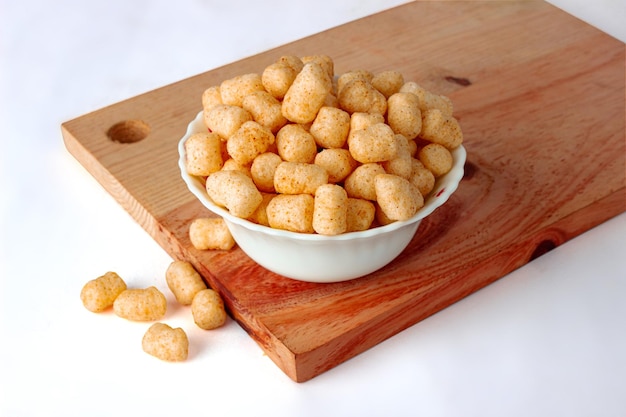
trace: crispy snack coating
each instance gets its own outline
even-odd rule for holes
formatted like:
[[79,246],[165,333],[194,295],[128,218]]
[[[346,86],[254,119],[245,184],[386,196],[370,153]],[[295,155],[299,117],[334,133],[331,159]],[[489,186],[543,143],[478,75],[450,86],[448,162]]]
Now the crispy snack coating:
[[281,162],[283,161],[280,156],[272,152],[267,152],[257,156],[252,163],[250,170],[251,176],[259,191],[269,193],[275,192],[274,183],[274,178],[276,169]]
[[350,138],[348,142],[349,149],[352,156],[355,160],[363,164],[367,163],[388,161],[396,157],[398,152],[398,145],[393,130],[387,125],[383,123],[377,123],[366,128],[355,132]]
[[282,109],[281,104],[276,98],[266,91],[256,91],[246,96],[245,96],[242,102],[242,107],[250,113],[255,121],[268,129],[274,134],[283,126],[288,122],[282,114]]
[[404,84],[404,78],[401,72],[395,71],[387,70],[389,71],[383,71],[373,76],[371,80],[372,85],[379,91],[387,98],[398,92]]
[[315,164],[320,166],[325,169],[328,174],[328,182],[333,184],[343,182],[354,170],[358,165],[357,161],[354,160],[348,149],[327,148],[329,149],[324,149],[317,154],[314,161]]
[[309,194],[314,195],[317,188],[321,185],[328,183],[328,174],[325,169],[318,165],[305,163],[290,162],[284,161],[277,166],[274,179],[274,186],[277,193],[286,194]]
[[267,208],[270,202],[277,194],[271,193],[262,193],[263,199],[261,203],[257,208],[253,214],[248,218],[248,220],[258,224],[270,227],[269,221],[267,213]]
[[219,86],[213,86],[208,88],[204,91],[201,99],[203,108],[204,111],[208,111],[214,107],[218,105],[224,104],[221,99],[221,95]]
[[423,197],[417,188],[411,184],[407,179],[390,174],[380,174],[375,177],[375,187],[377,198],[377,203],[388,219],[396,221],[401,220],[406,220],[413,216],[424,204]]
[[207,288],[196,293],[191,304],[191,307],[193,319],[196,325],[202,329],[209,330],[221,327],[226,321],[227,315],[223,301],[216,291]]
[[374,184],[374,178],[379,174],[384,174],[385,172],[384,168],[379,163],[369,163],[358,166],[345,180],[344,185],[349,197],[358,198],[374,201],[376,200],[376,194]]
[[217,134],[206,132],[193,134],[185,143],[186,161],[186,169],[190,174],[198,176],[207,176],[221,169],[223,165],[222,152],[222,140]]
[[453,158],[451,152],[445,147],[436,143],[431,143],[421,149],[418,154],[418,158],[427,169],[431,171],[436,178],[441,176],[449,172],[453,164]]
[[96,312],[101,312],[112,306],[115,300],[123,291],[127,289],[127,286],[123,279],[115,272],[109,271],[103,275],[86,283],[83,287],[81,291],[80,297],[83,304],[89,311]]
[[404,178],[409,178],[412,171],[412,161],[411,152],[408,140],[402,134],[396,134],[395,137],[397,144],[397,148],[398,150],[396,156],[392,159],[382,162],[381,164],[387,173],[397,175]]
[[350,116],[347,112],[335,107],[324,106],[320,108],[318,113],[310,128],[310,133],[315,139],[316,144],[320,147],[325,148],[343,148],[346,142],[350,128]]
[[256,187],[250,176],[238,170],[223,170],[215,173],[208,177],[206,183],[207,192],[210,198],[217,204],[228,209],[230,213],[237,217],[246,218],[250,216],[256,209],[262,200],[261,194]]
[[355,112],[351,114],[350,124],[350,128],[348,136],[347,143],[350,143],[350,140],[354,134],[360,130],[364,129],[375,124],[381,123],[385,123],[385,119],[382,114],[374,113]]
[[241,164],[231,158],[225,160],[221,171],[238,171],[251,178],[252,180],[251,166]]
[[337,235],[346,232],[347,228],[347,217],[348,197],[345,189],[338,185],[330,184],[326,184],[318,187],[315,193],[313,218],[312,225],[316,233],[324,235]]
[[221,138],[226,139],[230,138],[240,127],[244,122],[253,120],[250,113],[241,107],[223,104],[221,105],[216,105],[208,110],[204,109],[204,119],[205,125],[209,128],[211,132],[218,134]]
[[348,198],[347,211],[347,232],[363,231],[370,228],[375,218],[375,204],[370,201],[358,198]]
[[351,114],[355,112],[376,113],[384,115],[387,109],[387,101],[384,95],[373,87],[371,83],[365,79],[361,78],[356,78],[346,83],[338,92],[339,107]]
[[360,79],[365,81],[371,83],[375,75],[370,71],[361,69],[362,70],[352,70],[344,73],[339,76],[337,80],[337,91],[340,92],[347,84],[356,79]]
[[142,349],[147,353],[161,360],[173,362],[185,361],[188,357],[189,344],[188,337],[182,328],[173,328],[164,323],[155,323],[149,327],[142,339]]
[[277,61],[277,63],[285,65],[293,69],[297,74],[303,69],[304,65],[303,59],[295,55],[285,55],[280,57]]
[[208,287],[200,275],[195,269],[192,264],[186,261],[179,260],[171,263],[166,270],[166,283],[178,302],[183,305],[190,305],[195,295],[200,291]]
[[418,97],[410,93],[396,93],[388,98],[388,106],[387,121],[389,125],[395,133],[403,135],[408,139],[415,139],[421,131],[422,127],[422,114],[419,105],[419,101]]
[[267,92],[277,99],[282,100],[292,84],[300,70],[295,68],[287,63],[279,61],[266,67],[262,75],[262,83]]
[[222,82],[220,86],[220,90],[222,101],[224,104],[241,107],[246,96],[256,91],[264,91],[261,75],[254,73],[250,73],[237,76]]
[[[335,64],[329,56],[320,54],[306,56],[284,55],[265,67],[261,74],[252,73],[240,75],[206,88],[202,95],[204,121],[210,131],[190,138],[185,145],[188,160],[187,172],[206,179],[206,190],[211,199],[234,215],[265,226],[305,233],[335,234],[381,226],[413,215],[432,191],[438,178],[450,171],[453,164],[452,151],[463,143],[463,136],[450,99],[427,90],[414,81],[407,81],[399,71],[386,70],[375,73],[364,69],[355,69],[335,75]],[[235,244],[225,227],[204,219],[197,219],[190,227],[190,239],[196,248],[219,249],[232,248]],[[338,217],[325,206],[342,204]],[[345,217],[346,226],[330,223],[336,218]]]
[[425,167],[418,159],[412,158],[412,168],[411,175],[408,180],[416,187],[425,198],[433,190],[435,183],[435,177],[432,172]]
[[227,150],[229,155],[239,164],[244,166],[249,164],[259,155],[267,151],[270,145],[274,143],[275,139],[274,135],[269,129],[254,121],[246,121],[239,128],[227,141]]
[[236,244],[227,226],[222,218],[196,218],[191,222],[189,229],[189,237],[192,244],[197,250],[231,250]]
[[420,104],[420,110],[425,111],[431,109],[437,109],[447,116],[451,116],[453,113],[453,106],[451,101],[448,97],[435,94],[425,89],[413,81],[409,81],[402,86],[399,91],[411,93],[418,97]]
[[284,97],[282,104],[282,113],[291,122],[304,124],[312,122],[315,118],[319,110],[323,105],[327,96],[331,91],[332,85],[331,79],[325,69],[315,62],[308,62],[298,74]]
[[299,194],[295,195],[285,194],[275,195],[266,208],[269,225],[273,228],[302,233],[313,233],[314,231],[312,223],[313,219],[314,203],[314,197],[309,194]]
[[321,68],[325,70],[331,80],[334,76],[334,62],[331,57],[321,54],[316,55],[312,55],[300,57],[303,64],[306,64],[310,62],[314,62],[318,64]]
[[285,161],[307,163],[313,163],[317,151],[317,147],[315,139],[302,125],[296,124],[289,124],[281,128],[277,134],[276,139],[277,150],[280,157]]
[[161,319],[166,314],[167,304],[165,297],[156,287],[152,286],[144,289],[128,289],[122,292],[115,300],[113,306],[115,314],[128,320],[137,321],[152,321]]
[[428,141],[442,145],[449,149],[454,149],[463,143],[463,135],[458,121],[453,117],[448,115],[437,109],[425,110],[422,115],[422,129],[420,137]]

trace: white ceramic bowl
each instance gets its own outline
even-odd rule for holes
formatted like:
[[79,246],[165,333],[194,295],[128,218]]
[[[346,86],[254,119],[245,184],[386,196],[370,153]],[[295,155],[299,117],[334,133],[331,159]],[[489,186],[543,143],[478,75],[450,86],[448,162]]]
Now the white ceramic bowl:
[[454,165],[450,172],[437,180],[434,190],[425,201],[425,205],[410,219],[359,232],[353,232],[335,236],[326,236],[315,234],[306,234],[274,229],[233,216],[225,209],[216,205],[208,196],[202,180],[186,173],[184,141],[194,133],[206,131],[201,111],[189,125],[186,133],[179,143],[179,165],[182,177],[191,192],[212,212],[223,218],[239,247],[252,259],[265,268],[286,277],[303,281],[324,283],[337,282],[362,277],[383,267],[395,259],[411,241],[422,219],[430,214],[445,202],[456,189],[463,176],[466,151],[461,145],[453,151]]

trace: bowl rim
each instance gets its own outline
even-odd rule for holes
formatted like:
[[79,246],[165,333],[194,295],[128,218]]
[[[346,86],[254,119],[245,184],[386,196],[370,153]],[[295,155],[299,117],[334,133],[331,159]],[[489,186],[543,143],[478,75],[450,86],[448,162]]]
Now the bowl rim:
[[330,236],[326,235],[301,233],[267,227],[230,214],[228,210],[214,203],[207,194],[205,186],[199,177],[187,173],[185,165],[186,153],[184,143],[193,134],[207,131],[203,118],[203,111],[200,111],[194,119],[189,123],[185,135],[178,141],[178,151],[179,155],[178,164],[182,178],[190,191],[205,207],[228,222],[232,222],[249,230],[287,239],[314,241],[331,241],[363,239],[384,233],[389,233],[421,220],[429,215],[446,202],[459,186],[464,174],[464,166],[467,154],[465,148],[461,145],[451,151],[453,155],[453,165],[451,170],[446,174],[436,179],[435,186],[427,198],[423,207],[417,211],[415,215],[406,220],[396,221],[387,225],[374,227],[363,231],[347,232],[342,234]]

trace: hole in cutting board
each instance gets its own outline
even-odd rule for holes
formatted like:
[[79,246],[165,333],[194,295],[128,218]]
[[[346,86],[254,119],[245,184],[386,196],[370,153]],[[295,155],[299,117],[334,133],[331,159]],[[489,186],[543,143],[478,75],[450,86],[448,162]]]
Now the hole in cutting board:
[[108,129],[107,135],[112,141],[122,143],[136,143],[146,138],[150,132],[150,128],[148,124],[140,120],[126,120],[115,124]]

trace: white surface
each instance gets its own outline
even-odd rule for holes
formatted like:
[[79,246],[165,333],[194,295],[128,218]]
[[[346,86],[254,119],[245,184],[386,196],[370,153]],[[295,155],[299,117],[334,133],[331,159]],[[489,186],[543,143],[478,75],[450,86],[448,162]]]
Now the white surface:
[[[295,384],[279,370],[241,328],[231,321],[218,330],[207,334],[191,325],[188,309],[171,306],[167,322],[187,329],[192,345],[189,361],[181,364],[163,363],[141,352],[140,340],[147,325],[126,322],[109,313],[98,315],[85,311],[78,297],[83,283],[109,270],[117,271],[133,286],[157,285],[172,299],[164,285],[164,272],[171,259],[63,148],[60,123],[115,102],[400,3],[380,0],[290,2],[282,14],[269,7],[280,2],[194,1],[89,1],[0,0],[0,129],[2,133],[0,221],[1,337],[0,348],[0,416],[26,416],[191,415],[318,416],[344,415],[367,416],[625,416],[624,381],[626,377],[626,215],[622,215],[565,244],[536,261],[389,340],[305,384]],[[624,42],[624,2],[608,0],[589,2],[563,0],[557,3],[577,15],[592,14],[595,26],[610,28]],[[264,22],[258,21],[256,8],[264,8]],[[300,16],[291,23],[283,23],[286,14]]]
[[266,227],[231,214],[225,207],[217,205],[207,193],[205,182],[199,177],[188,173],[186,167],[186,154],[185,143],[194,134],[207,132],[202,110],[189,124],[185,134],[178,143],[179,160],[178,165],[181,175],[189,190],[206,208],[223,218],[237,245],[252,259],[265,268],[286,277],[310,282],[325,283],[339,282],[364,276],[378,270],[389,263],[399,255],[411,241],[422,220],[447,201],[456,190],[463,177],[466,152],[463,146],[457,147],[452,153],[454,164],[448,173],[438,178],[432,192],[422,208],[408,220],[394,222],[385,226],[372,228],[367,230],[331,236],[316,234],[298,233]]

